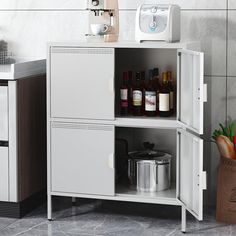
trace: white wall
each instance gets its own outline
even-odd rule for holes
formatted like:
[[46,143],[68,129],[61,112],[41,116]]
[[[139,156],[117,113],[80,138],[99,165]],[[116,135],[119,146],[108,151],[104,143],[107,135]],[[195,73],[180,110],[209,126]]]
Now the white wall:
[[[134,24],[135,10],[139,4],[145,2],[172,3],[179,4],[182,8],[182,40],[200,40],[205,54],[205,78],[209,85],[209,101],[206,110],[205,126],[206,134],[209,138],[212,130],[217,127],[219,122],[224,122],[228,116],[236,120],[236,97],[233,85],[236,85],[236,68],[235,64],[236,54],[236,33],[235,29],[236,21],[236,0],[161,0],[157,1],[153,0],[120,0],[120,19],[121,27],[120,40],[129,39],[134,39]],[[87,0],[0,0],[0,38],[6,39],[10,44],[10,49],[18,56],[26,58],[46,58],[46,42],[51,41],[77,41],[84,40],[84,35],[86,30],[87,16],[85,9]],[[206,142],[205,161],[207,163],[206,167],[209,172],[209,190],[207,194],[208,203],[214,203],[216,183],[216,168],[219,158],[214,144]]]

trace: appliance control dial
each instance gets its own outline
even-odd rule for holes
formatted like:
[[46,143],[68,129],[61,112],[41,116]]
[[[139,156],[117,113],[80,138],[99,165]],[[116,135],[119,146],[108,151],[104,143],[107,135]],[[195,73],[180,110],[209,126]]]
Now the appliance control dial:
[[152,13],[156,13],[157,12],[157,8],[155,7],[154,6],[151,10]]
[[155,30],[157,26],[157,23],[154,21],[150,22],[149,28],[150,26],[151,30]]
[[94,6],[98,6],[99,4],[99,0],[92,0],[92,5]]

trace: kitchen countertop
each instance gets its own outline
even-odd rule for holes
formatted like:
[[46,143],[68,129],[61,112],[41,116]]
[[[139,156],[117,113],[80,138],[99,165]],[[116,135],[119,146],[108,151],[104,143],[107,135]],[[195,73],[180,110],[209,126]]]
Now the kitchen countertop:
[[23,61],[19,60],[17,61],[13,64],[0,65],[0,80],[18,80],[16,79],[24,78],[38,74],[45,74],[46,72],[46,61],[44,58],[43,60],[27,61]]

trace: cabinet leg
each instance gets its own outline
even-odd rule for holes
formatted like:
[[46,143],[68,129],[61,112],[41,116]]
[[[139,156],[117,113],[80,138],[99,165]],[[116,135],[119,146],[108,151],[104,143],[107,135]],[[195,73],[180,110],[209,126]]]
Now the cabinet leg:
[[52,197],[49,193],[48,195],[47,202],[47,217],[50,222],[52,219]]
[[75,205],[76,205],[76,198],[74,197],[72,197],[72,204]]
[[186,210],[184,206],[182,206],[182,216],[181,229],[182,233],[186,233]]

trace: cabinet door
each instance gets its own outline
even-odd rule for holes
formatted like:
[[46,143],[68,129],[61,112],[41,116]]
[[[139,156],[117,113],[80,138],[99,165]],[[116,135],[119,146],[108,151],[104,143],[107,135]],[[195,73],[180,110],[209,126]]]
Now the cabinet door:
[[203,134],[203,105],[206,100],[206,85],[204,85],[204,54],[200,52],[196,52],[187,50],[178,50],[178,93],[177,91],[178,97],[177,107],[178,113],[178,119],[182,125],[191,130],[199,134]]
[[110,195],[114,195],[114,165],[113,167],[114,159],[114,127],[112,126],[100,125],[102,126],[85,124],[56,124],[52,124],[51,144],[52,150],[51,155],[52,187],[52,191],[71,193],[89,194]]
[[206,189],[206,172],[203,171],[203,140],[193,135],[186,131],[182,130],[178,130],[177,135],[177,148],[178,146],[177,155],[177,197],[191,214],[195,216],[199,220],[203,220],[203,190]]
[[114,49],[110,48],[68,48],[52,47],[51,52],[51,116],[57,118],[72,118],[91,119],[114,120]]
[[8,151],[8,147],[4,147],[0,146],[0,171],[1,175],[0,180],[0,201],[8,201],[9,199],[9,174],[8,172],[9,168]]
[[8,141],[8,86],[3,85],[2,86],[0,82],[0,141]]

